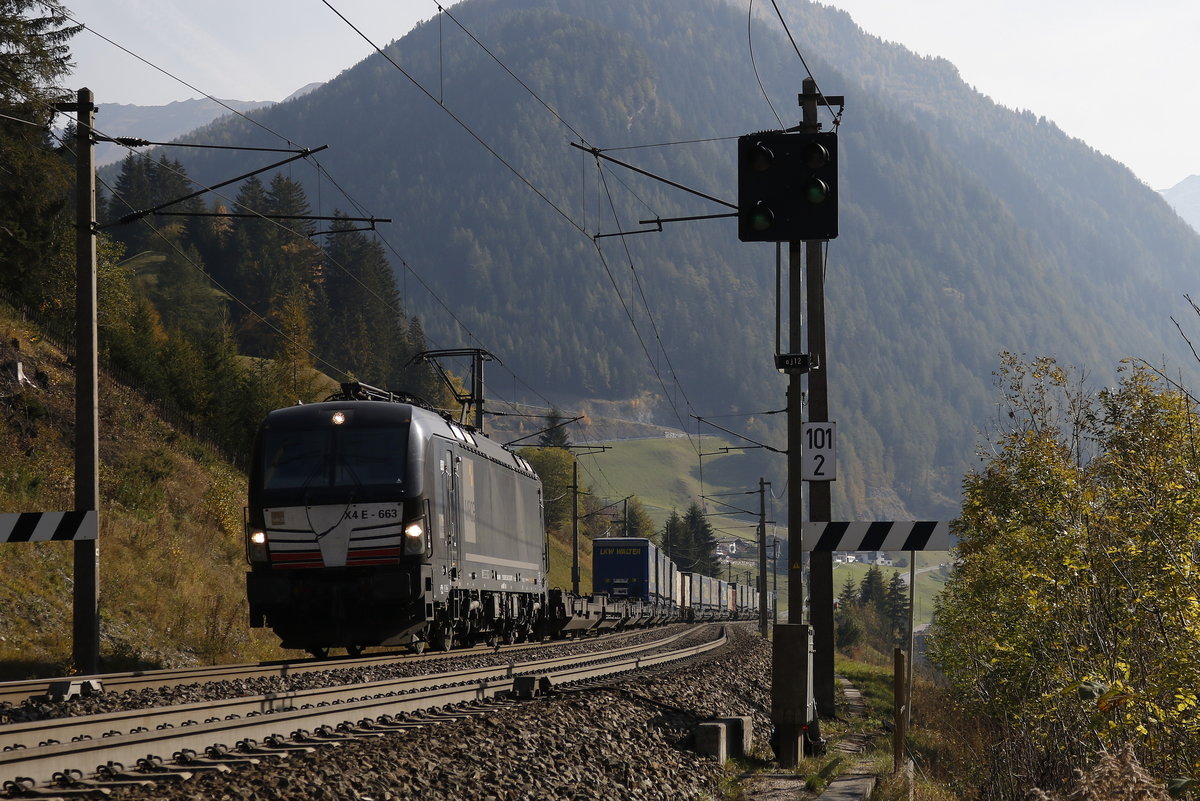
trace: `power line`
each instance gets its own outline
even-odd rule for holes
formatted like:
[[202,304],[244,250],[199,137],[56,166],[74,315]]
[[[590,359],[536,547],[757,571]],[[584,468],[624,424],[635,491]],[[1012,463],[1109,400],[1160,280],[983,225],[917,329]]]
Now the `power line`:
[[[273,130],[256,120],[237,110],[215,97],[203,91],[165,69],[153,63],[105,36],[72,18],[68,17],[71,21],[81,25],[92,33],[110,44],[185,86],[201,94],[242,118],[284,141],[290,144],[294,144],[291,139]],[[482,342],[465,325],[462,321],[450,312],[449,308],[417,272],[382,235],[380,239],[386,244],[388,248],[402,263],[406,271],[414,275],[426,290],[450,315],[457,325],[466,332],[471,339],[477,342]],[[361,207],[328,172],[324,167],[318,164],[319,173],[326,175],[335,186],[358,210],[363,211]],[[360,280],[334,259],[326,254],[327,259],[360,284],[364,286]],[[403,314],[403,309],[396,309],[368,288],[370,292],[386,304],[389,309]],[[119,142],[119,138],[106,136],[105,138],[123,144],[128,148],[130,144]],[[218,197],[237,205],[235,201],[216,193]],[[152,155],[139,153],[138,155],[152,160]],[[539,394],[530,386],[522,380],[524,385],[534,393]],[[284,226],[279,226],[287,231],[300,234]],[[515,379],[520,380],[518,376],[509,370]],[[244,305],[243,301],[235,298],[240,303]]]
[[455,122],[515,176],[573,227],[581,233],[587,235],[586,230],[502,156],[464,121],[436,98],[410,74],[364,33],[331,4],[328,0],[321,1],[380,55],[384,58],[430,100],[434,102]]
[[[776,1],[777,0],[771,0],[772,5],[790,42],[804,69],[809,79],[811,79],[818,95],[821,97],[823,105],[832,108],[827,101],[804,57],[798,46],[782,13]],[[841,111],[835,113],[834,117],[833,126],[836,128],[840,125]]]
[[[621,239],[628,263],[640,296],[645,310],[660,350],[666,359],[673,381],[683,395],[687,406],[690,410],[692,406],[682,385],[675,371],[672,363],[663,343],[657,324],[651,311],[643,288],[631,254],[629,250],[628,243],[623,236]],[[639,341],[651,362],[651,367],[663,387],[665,394],[667,391],[665,385],[659,372],[648,352],[635,323],[630,314],[630,322],[638,336]],[[620,224],[614,203],[606,181],[603,176],[603,171],[600,169],[600,174],[614,219],[619,228]],[[671,405],[679,421],[683,426],[683,419],[674,403],[670,398],[668,393],[668,401]],[[597,159],[597,165],[599,169],[599,162]],[[597,249],[599,252],[599,245]]]
[[[327,0],[321,1],[383,57],[428,98],[433,101],[461,127],[492,155],[499,161],[581,233],[587,235],[586,229],[572,218],[556,204],[552,201],[518,170],[506,160],[479,135],[423,86],[340,12]],[[582,141],[586,141],[585,137],[581,134],[522,80],[453,16],[439,5],[439,9],[449,17],[498,64],[541,104],[551,112],[556,119],[578,137]],[[656,366],[630,312],[622,296],[600,248],[596,246],[597,251],[615,289],[628,318],[633,326],[635,334],[643,348],[651,367],[664,391],[664,395],[682,426],[683,419],[666,388],[661,375]],[[681,393],[683,393],[686,401],[686,395],[671,367],[673,377]],[[638,277],[632,263],[632,258],[627,251],[627,256],[630,260],[630,264],[636,278]],[[605,181],[605,190],[609,195],[610,206],[612,204],[611,194]],[[650,314],[651,321],[657,337],[657,327]],[[649,316],[648,305],[646,310]],[[613,211],[615,217],[615,205]],[[692,404],[688,403],[689,409]],[[661,336],[659,340],[661,347]]]
[[198,92],[208,99],[218,104],[230,112],[293,146],[298,146],[295,142],[221,100],[196,87],[174,74],[128,49],[71,16],[66,10],[61,10],[64,17],[101,39],[150,67],[194,91]]
[[438,0],[433,0],[441,13],[448,17],[465,33],[490,57],[507,73],[517,82],[564,126],[582,141],[586,141],[585,137],[577,130],[518,76],[501,60],[477,38],[452,14],[442,6]]
[[747,40],[752,69],[761,92],[777,121],[780,129],[784,129],[786,127],[770,98],[766,90],[759,73],[754,54],[753,41],[751,30],[753,15],[754,0],[750,0],[748,5],[747,24]]

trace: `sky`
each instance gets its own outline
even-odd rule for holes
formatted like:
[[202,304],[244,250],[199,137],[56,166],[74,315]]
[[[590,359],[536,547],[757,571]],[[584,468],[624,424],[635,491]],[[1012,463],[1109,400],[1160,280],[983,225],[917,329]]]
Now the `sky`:
[[[1056,123],[1062,130],[1121,162],[1153,189],[1167,189],[1200,170],[1196,132],[1200,130],[1200,91],[1193,82],[1200,73],[1200,50],[1193,42],[1200,25],[1200,2],[1183,0],[823,0],[847,12],[868,33],[902,44],[920,55],[942,56],[957,66],[964,81],[1003,106],[1029,110]],[[86,30],[71,43],[77,67],[70,86],[91,88],[98,102],[158,105],[208,94],[224,99],[280,100],[308,83],[328,80],[370,55],[371,47],[319,0],[63,0],[72,15],[95,31],[192,84],[199,92],[165,76]],[[437,14],[435,0],[330,0],[332,5],[380,46]]]

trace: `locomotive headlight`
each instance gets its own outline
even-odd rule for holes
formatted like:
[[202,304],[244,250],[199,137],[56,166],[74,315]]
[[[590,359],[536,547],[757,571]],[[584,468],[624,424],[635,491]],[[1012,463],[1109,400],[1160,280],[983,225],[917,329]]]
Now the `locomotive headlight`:
[[248,529],[247,534],[247,557],[249,562],[254,563],[264,563],[269,561],[269,553],[267,545],[267,540],[265,531],[257,529]]
[[346,414],[342,411],[337,411],[332,414],[331,421],[334,425],[343,425],[346,421]]
[[428,542],[423,518],[419,518],[406,524],[403,530],[404,535],[403,542],[403,554],[408,555],[425,555],[428,548]]

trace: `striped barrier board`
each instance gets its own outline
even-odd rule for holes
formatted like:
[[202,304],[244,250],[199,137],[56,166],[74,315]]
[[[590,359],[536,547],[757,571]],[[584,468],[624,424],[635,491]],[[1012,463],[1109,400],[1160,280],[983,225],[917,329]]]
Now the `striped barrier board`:
[[97,540],[98,525],[96,511],[70,512],[38,512],[7,514],[0,514],[0,542],[70,541],[75,540]]
[[951,550],[950,525],[948,521],[880,521],[876,522],[804,522],[802,528],[802,551],[888,551]]

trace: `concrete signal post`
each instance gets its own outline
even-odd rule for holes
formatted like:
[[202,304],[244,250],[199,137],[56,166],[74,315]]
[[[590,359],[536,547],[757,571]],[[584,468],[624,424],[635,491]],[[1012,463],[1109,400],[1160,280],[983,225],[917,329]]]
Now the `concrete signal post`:
[[[800,100],[803,121],[794,129],[740,136],[738,147],[738,205],[740,241],[789,243],[788,294],[788,353],[776,354],[776,366],[789,375],[787,398],[788,429],[789,555],[788,624],[775,624],[772,711],[776,734],[776,756],[783,767],[795,766],[808,746],[819,741],[816,713],[834,714],[832,554],[814,554],[810,561],[811,626],[804,617],[806,608],[800,545],[803,518],[804,428],[804,380],[807,375],[808,423],[828,423],[828,391],[825,368],[824,287],[823,243],[838,236],[837,133],[823,132],[817,119],[819,106],[844,105],[844,98],[821,95],[813,79],[805,79]],[[810,520],[831,520],[830,475],[810,481]],[[805,295],[808,317],[806,348],[804,324]]]

